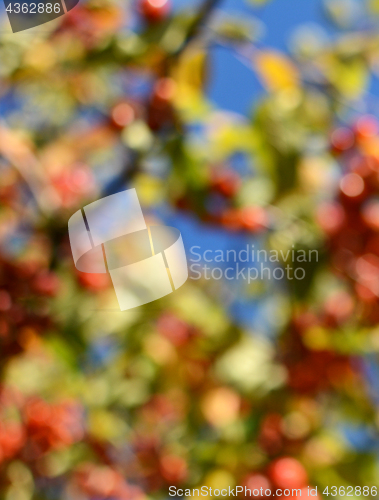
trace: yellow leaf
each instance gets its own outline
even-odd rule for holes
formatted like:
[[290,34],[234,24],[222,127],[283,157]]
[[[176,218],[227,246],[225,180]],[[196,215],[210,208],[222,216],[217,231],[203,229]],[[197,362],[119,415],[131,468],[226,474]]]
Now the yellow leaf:
[[360,97],[366,89],[369,81],[369,74],[365,62],[359,58],[356,58],[348,63],[336,61],[327,69],[326,73],[339,92],[349,99],[356,99]]
[[256,70],[264,86],[271,91],[276,91],[292,87],[297,87],[299,82],[299,73],[297,68],[293,62],[288,57],[281,53],[276,51],[260,51],[255,57],[253,62]]
[[372,13],[377,14],[379,13],[379,0],[369,0],[368,4],[369,8]]
[[178,85],[187,85],[195,89],[200,90],[204,84],[205,72],[206,52],[199,50],[189,50],[184,52],[179,61],[174,71],[173,77],[177,82]]
[[197,50],[187,50],[182,55],[171,76],[175,81],[177,85],[174,101],[176,107],[188,116],[201,115],[206,108],[202,92],[206,76],[206,56],[205,52]]

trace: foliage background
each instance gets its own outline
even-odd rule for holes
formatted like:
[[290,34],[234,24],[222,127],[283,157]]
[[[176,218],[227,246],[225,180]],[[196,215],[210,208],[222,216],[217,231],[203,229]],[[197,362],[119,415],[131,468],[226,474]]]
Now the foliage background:
[[[190,488],[207,485],[216,489],[241,484],[252,488],[302,488],[316,485],[320,496],[326,487],[353,485],[355,498],[364,495],[360,487],[378,485],[378,393],[379,201],[379,132],[376,94],[379,54],[378,1],[339,0],[306,2],[262,1],[230,4],[209,0],[202,4],[164,4],[148,21],[145,1],[137,5],[113,0],[88,0],[54,23],[20,34],[9,34],[6,22],[0,38],[0,248],[0,364],[1,368],[0,419],[0,497],[7,500],[168,498],[168,485]],[[242,249],[248,244],[270,250],[317,249],[321,258],[307,268],[306,280],[247,282],[191,279],[173,295],[124,314],[109,310],[113,291],[106,276],[79,274],[73,266],[66,226],[72,213],[90,201],[135,185],[150,222],[170,223],[181,230],[187,250],[194,244],[206,249]],[[309,24],[284,29],[290,13],[305,15]]]

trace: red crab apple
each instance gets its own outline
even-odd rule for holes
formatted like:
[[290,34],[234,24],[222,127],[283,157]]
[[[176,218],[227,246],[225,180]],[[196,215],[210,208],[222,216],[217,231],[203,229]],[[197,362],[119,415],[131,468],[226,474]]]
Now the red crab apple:
[[114,127],[118,129],[122,129],[130,124],[134,120],[136,116],[136,112],[134,108],[130,103],[126,102],[120,102],[114,106],[111,112],[111,121]]
[[139,0],[137,6],[138,10],[145,20],[149,23],[156,23],[161,21],[166,18],[169,14],[171,10],[171,0]]
[[283,457],[273,462],[269,470],[269,474],[273,482],[280,488],[286,489],[297,488],[302,488],[306,486],[308,480],[308,476],[306,471],[302,464],[297,459],[290,457]]
[[212,172],[210,181],[211,187],[214,191],[218,192],[228,198],[234,197],[239,190],[242,184],[239,174],[233,170],[229,169],[223,169],[225,170],[216,171]]
[[341,228],[345,221],[345,213],[344,209],[340,203],[336,202],[325,202],[318,207],[316,215],[316,219],[319,225],[324,232],[330,235],[337,233]]
[[180,483],[186,478],[187,474],[187,465],[186,461],[182,458],[178,456],[172,455],[165,455],[160,459],[161,472],[164,479],[170,483]]
[[243,227],[247,230],[253,232],[259,232],[265,230],[269,223],[268,216],[266,212],[262,207],[256,206],[250,206],[252,207],[247,207],[241,210],[241,218]]
[[378,134],[379,130],[379,125],[378,121],[374,116],[370,115],[365,115],[360,118],[356,123],[354,128],[355,132],[357,138],[363,140],[368,138],[373,137]]
[[354,134],[351,129],[344,127],[340,127],[333,131],[331,138],[331,148],[334,153],[339,154],[353,147],[355,140]]
[[82,286],[92,292],[99,292],[108,288],[111,286],[111,281],[109,275],[104,273],[85,273],[77,271],[77,274],[79,282]]
[[176,82],[171,78],[165,77],[167,78],[159,78],[155,83],[148,107],[148,124],[152,130],[158,130],[166,125],[170,125],[174,119],[174,108],[173,110],[172,102],[175,96],[176,88]]
[[254,473],[246,477],[243,483],[246,488],[251,491],[254,496],[258,491],[259,497],[266,496],[265,493],[266,490],[270,490],[271,486],[270,482],[267,477],[262,474],[258,473]]

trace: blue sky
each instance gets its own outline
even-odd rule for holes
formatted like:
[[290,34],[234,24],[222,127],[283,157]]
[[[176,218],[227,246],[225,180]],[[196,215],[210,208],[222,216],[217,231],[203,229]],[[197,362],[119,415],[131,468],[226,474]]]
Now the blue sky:
[[[288,50],[288,41],[294,28],[299,25],[319,20],[322,21],[322,9],[320,0],[272,0],[263,7],[254,8],[245,0],[226,0],[220,3],[221,10],[241,14],[246,13],[255,15],[263,24],[265,29],[261,42],[266,46],[274,47],[283,50]],[[212,79],[209,94],[211,98],[219,107],[244,114],[248,113],[255,99],[262,93],[262,89],[253,72],[236,58],[231,52],[221,48],[213,50],[212,73]]]
[[[262,22],[264,29],[261,44],[287,51],[288,47],[288,41],[295,27],[303,24],[316,23],[325,24],[325,17],[323,13],[322,0],[271,0],[263,6],[255,7],[247,0],[221,0],[218,9],[241,16],[245,15],[254,16]],[[247,115],[256,98],[262,93],[262,89],[253,72],[236,58],[231,51],[216,47],[212,52],[210,85],[208,90],[210,98],[221,108]],[[188,0],[174,0],[174,6],[178,8],[187,5],[193,6],[195,4]]]
[[[264,28],[264,32],[259,42],[261,46],[274,48],[285,51],[289,50],[288,44],[296,28],[306,25],[319,25],[332,38],[338,31],[328,19],[325,10],[325,0],[270,0],[262,6],[258,7],[248,0],[221,0],[217,9],[225,12],[240,15],[254,16],[261,22]],[[252,107],[263,91],[252,70],[247,67],[235,57],[231,51],[216,47],[212,52],[210,79],[208,91],[209,97],[220,108],[248,115]],[[363,14],[366,1],[362,0],[344,0],[344,9],[352,13],[354,28],[358,30],[377,30],[377,21],[374,17],[368,18]],[[365,99],[368,104],[368,112],[379,115],[379,101],[376,97],[379,92],[379,78],[373,77],[370,89],[372,95]],[[193,9],[202,0],[173,0],[175,8],[180,8],[189,4]],[[340,0],[327,0],[332,3]]]

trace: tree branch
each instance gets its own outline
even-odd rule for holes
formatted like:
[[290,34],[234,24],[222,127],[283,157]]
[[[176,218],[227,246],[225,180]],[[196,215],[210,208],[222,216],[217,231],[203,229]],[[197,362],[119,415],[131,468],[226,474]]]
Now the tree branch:
[[198,34],[201,30],[202,26],[206,24],[215,7],[222,1],[220,0],[205,0],[200,8],[198,13],[188,31],[185,39],[182,44],[173,55],[173,58],[178,58],[181,54]]
[[[170,65],[175,63],[188,46],[197,36],[208,20],[213,10],[221,0],[204,0],[204,1],[187,32],[185,39],[182,44],[175,53],[168,56],[166,60],[165,71],[167,74]],[[136,152],[130,151],[129,156],[122,171],[103,189],[102,194],[104,196],[114,194],[120,191],[127,182],[131,180],[138,171],[140,158]]]

